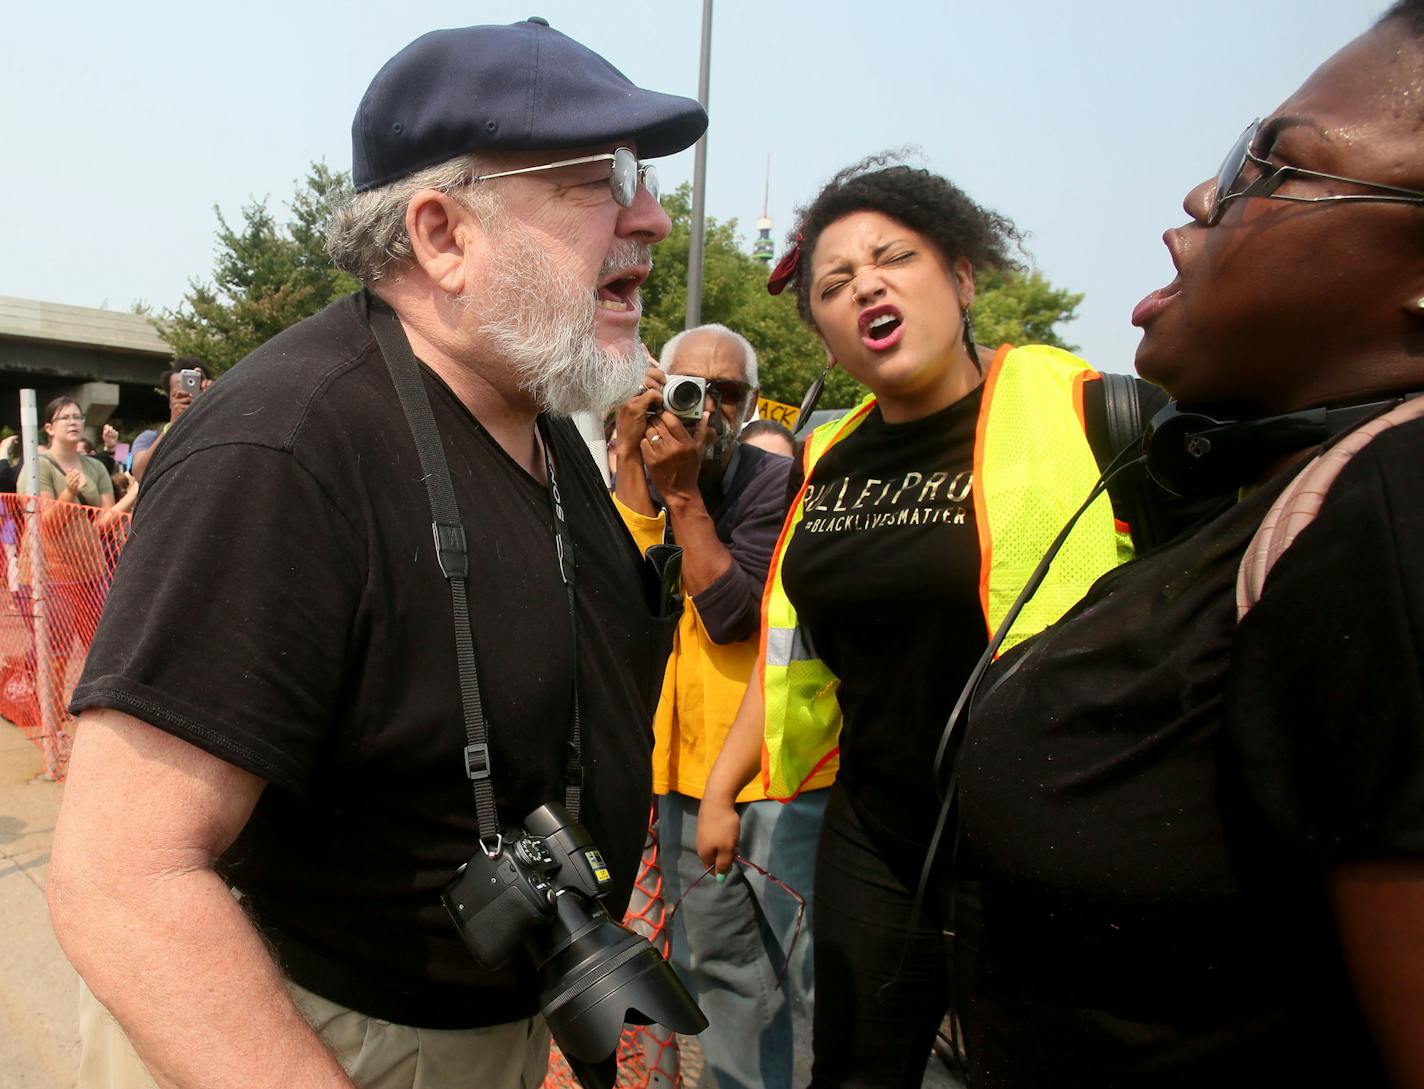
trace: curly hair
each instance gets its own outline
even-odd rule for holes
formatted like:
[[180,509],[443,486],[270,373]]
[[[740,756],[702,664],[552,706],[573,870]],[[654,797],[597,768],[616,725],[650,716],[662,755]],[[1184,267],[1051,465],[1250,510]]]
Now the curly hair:
[[1424,36],[1424,0],[1397,0],[1379,19],[1375,25],[1379,26],[1394,21],[1401,21],[1414,36]]
[[890,151],[874,154],[838,172],[808,205],[797,209],[797,225],[787,240],[791,244],[800,243],[801,259],[794,281],[799,316],[810,325],[811,319],[809,264],[821,233],[834,222],[857,211],[877,211],[929,238],[949,262],[966,257],[975,268],[1014,269],[1022,267],[1010,250],[1022,251],[1022,235],[1007,217],[978,205],[956,186],[937,174],[897,162],[903,153]]

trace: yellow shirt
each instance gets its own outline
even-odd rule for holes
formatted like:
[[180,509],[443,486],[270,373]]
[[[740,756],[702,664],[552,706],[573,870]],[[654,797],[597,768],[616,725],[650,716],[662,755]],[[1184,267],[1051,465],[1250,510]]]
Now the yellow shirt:
[[[657,794],[677,793],[701,799],[708,775],[726,738],[758,658],[758,635],[737,643],[718,645],[710,638],[691,598],[687,598],[674,640],[654,720],[653,787]],[[626,507],[614,497],[615,505],[641,551],[664,540],[666,515],[645,516]],[[766,795],[759,776],[738,795],[737,801],[762,800]]]

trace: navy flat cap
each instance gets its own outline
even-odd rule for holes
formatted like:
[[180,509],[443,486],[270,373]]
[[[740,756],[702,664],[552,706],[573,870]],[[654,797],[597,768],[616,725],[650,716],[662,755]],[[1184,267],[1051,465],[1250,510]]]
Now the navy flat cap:
[[540,18],[505,26],[479,26],[435,31],[418,38],[385,64],[368,87],[353,121],[353,184],[357,191],[373,188],[459,155],[487,150],[537,150],[580,147],[624,140],[635,142],[640,159],[678,153],[695,142],[707,128],[707,114],[696,100],[638,88],[604,58],[552,28]]

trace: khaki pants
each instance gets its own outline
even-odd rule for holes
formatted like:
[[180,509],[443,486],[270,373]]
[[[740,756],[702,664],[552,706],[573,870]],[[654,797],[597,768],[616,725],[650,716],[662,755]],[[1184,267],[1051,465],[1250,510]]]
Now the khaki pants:
[[[415,1028],[367,1017],[287,982],[295,1004],[359,1089],[537,1089],[544,1079],[549,1054],[550,1032],[541,1018],[469,1030],[438,1030]],[[79,1008],[81,1047],[78,1089],[156,1089],[153,1080],[114,1019],[81,981]]]

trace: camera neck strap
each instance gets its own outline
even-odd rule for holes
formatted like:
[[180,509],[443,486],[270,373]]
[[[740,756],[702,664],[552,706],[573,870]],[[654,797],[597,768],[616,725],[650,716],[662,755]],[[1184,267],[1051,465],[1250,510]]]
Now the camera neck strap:
[[[498,853],[501,829],[492,782],[487,722],[480,693],[466,586],[469,567],[467,542],[446,459],[417,360],[395,312],[368,291],[370,325],[389,372],[415,444],[431,510],[436,556],[451,591],[458,675],[465,735],[464,767],[473,787],[480,844],[487,853]],[[554,536],[560,576],[566,590],[574,663],[571,725],[565,749],[564,804],[573,819],[578,820],[582,781],[581,738],[577,669],[578,652],[573,552],[550,444],[542,424],[537,426],[548,474]]]

